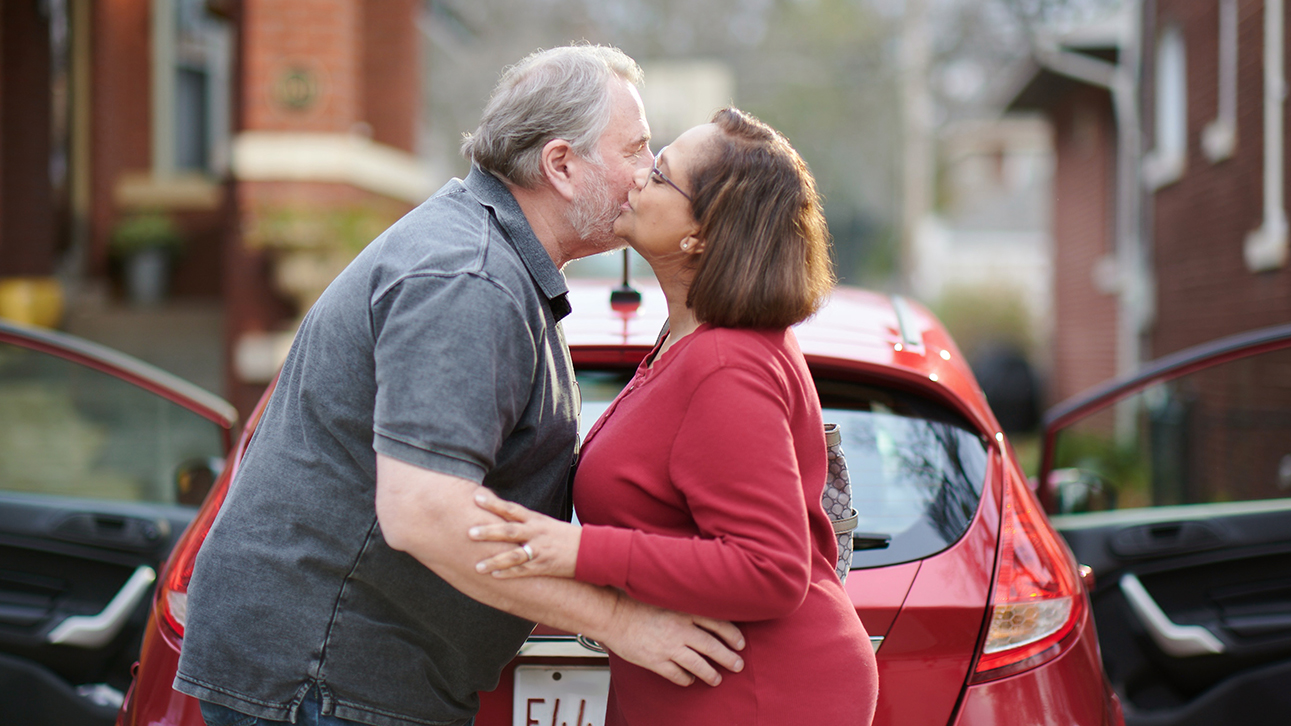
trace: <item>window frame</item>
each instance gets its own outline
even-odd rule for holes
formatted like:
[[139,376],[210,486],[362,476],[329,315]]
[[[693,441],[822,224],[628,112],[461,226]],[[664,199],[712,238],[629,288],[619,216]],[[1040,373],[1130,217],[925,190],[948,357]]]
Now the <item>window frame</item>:
[[1153,192],[1180,179],[1186,171],[1188,143],[1188,81],[1185,37],[1181,25],[1172,23],[1163,28],[1156,38],[1153,73],[1154,117],[1154,147],[1144,159],[1142,171],[1145,184]]

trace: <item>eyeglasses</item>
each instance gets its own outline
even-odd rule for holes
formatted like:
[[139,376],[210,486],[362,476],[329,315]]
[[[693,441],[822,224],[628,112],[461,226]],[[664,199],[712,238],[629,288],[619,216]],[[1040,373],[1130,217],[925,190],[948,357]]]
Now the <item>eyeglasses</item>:
[[660,170],[657,162],[667,148],[665,145],[655,156],[652,168],[650,174],[656,181],[660,181],[669,185],[681,194],[688,200],[693,202],[693,198],[683,190]]

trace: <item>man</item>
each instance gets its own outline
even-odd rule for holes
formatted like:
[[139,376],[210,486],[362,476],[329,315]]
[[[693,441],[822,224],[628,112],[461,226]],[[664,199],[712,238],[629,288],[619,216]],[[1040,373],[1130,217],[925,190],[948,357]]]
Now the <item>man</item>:
[[567,474],[577,447],[577,405],[571,364],[558,321],[570,311],[560,267],[570,260],[619,245],[609,230],[637,170],[651,165],[648,130],[636,88],[641,69],[618,50],[575,45],[535,54],[508,70],[463,151],[476,165],[464,181],[454,180],[374,241],[331,285],[305,318],[244,461],[197,561],[189,592],[189,615],[175,688],[200,699],[207,723],[295,721],[297,715],[379,726],[469,723],[478,706],[477,691],[491,688],[536,621],[595,637],[626,658],[681,683],[721,680],[711,663],[738,670],[743,662],[711,633],[743,647],[734,626],[646,606],[610,590],[559,579],[500,580],[475,572],[474,563],[510,545],[472,543],[465,538],[469,524],[491,520],[472,500],[482,486],[539,511],[556,514],[565,507]]

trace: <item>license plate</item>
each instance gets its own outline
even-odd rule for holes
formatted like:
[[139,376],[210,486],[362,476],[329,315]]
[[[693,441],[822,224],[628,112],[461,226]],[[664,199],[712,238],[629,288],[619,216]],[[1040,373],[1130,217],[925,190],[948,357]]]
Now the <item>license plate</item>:
[[515,671],[515,681],[513,707],[513,726],[603,726],[609,685],[609,671],[607,667],[589,666],[555,667],[549,666],[518,666]]

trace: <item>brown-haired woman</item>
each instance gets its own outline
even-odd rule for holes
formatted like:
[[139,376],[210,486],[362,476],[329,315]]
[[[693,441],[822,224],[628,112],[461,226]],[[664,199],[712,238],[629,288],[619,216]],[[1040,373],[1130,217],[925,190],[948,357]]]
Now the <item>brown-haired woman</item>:
[[827,465],[820,406],[811,377],[790,326],[815,313],[833,285],[828,236],[813,178],[785,137],[746,113],[727,108],[660,151],[653,169],[642,171],[614,228],[652,267],[668,301],[669,332],[590,431],[584,443],[573,492],[582,527],[554,520],[485,494],[480,505],[511,522],[472,528],[471,538],[522,544],[479,564],[495,577],[558,576],[621,589],[636,599],[662,607],[736,622],[745,636],[744,668],[715,687],[681,686],[611,655],[611,688],[606,724],[870,724],[877,694],[877,672],[868,637],[834,572],[836,540],[820,501]]

